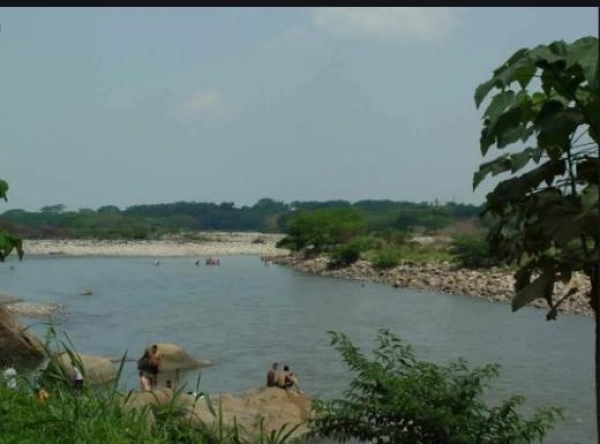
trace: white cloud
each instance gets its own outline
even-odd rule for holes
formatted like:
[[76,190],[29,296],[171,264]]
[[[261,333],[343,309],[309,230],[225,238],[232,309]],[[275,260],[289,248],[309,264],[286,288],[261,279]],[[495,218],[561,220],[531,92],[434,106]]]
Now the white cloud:
[[176,104],[176,109],[186,113],[192,113],[220,110],[224,104],[219,91],[212,89],[207,90],[202,90],[193,92],[183,100]]
[[324,7],[314,9],[313,25],[317,28],[341,38],[366,39],[381,42],[404,42],[415,41],[428,42],[437,41],[447,36],[455,27],[458,21],[458,14],[465,8],[397,7]]

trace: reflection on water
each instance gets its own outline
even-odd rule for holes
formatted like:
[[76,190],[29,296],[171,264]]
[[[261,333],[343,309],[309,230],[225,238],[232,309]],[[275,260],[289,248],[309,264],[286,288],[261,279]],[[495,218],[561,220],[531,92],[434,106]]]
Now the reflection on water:
[[[278,266],[265,267],[257,257],[224,257],[219,267],[195,266],[195,258],[165,258],[157,268],[152,258],[55,258],[27,258],[12,271],[6,266],[0,267],[1,291],[24,297],[28,301],[51,301],[67,305],[69,314],[59,327],[71,337],[79,352],[120,357],[126,350],[129,358],[138,358],[145,346],[152,342],[167,342],[181,345],[193,356],[214,361],[216,365],[201,370],[201,386],[210,392],[239,391],[263,384],[270,362],[288,363],[299,376],[303,389],[314,396],[340,395],[348,381],[348,373],[337,354],[329,345],[328,330],[345,332],[356,345],[370,348],[380,327],[387,327],[414,345],[418,358],[442,362],[462,356],[475,365],[496,361],[502,365],[502,376],[493,386],[492,400],[519,392],[527,397],[529,406],[562,404],[572,419],[551,436],[549,443],[577,442],[593,443],[595,434],[593,391],[593,324],[592,319],[562,314],[556,322],[546,322],[543,312],[528,308],[511,315],[509,306],[470,298],[399,290],[383,285],[311,276]],[[126,365],[124,384],[132,388],[138,385],[134,361]],[[198,371],[179,374],[181,381],[194,391]],[[82,288],[94,290],[91,296],[78,295]]]

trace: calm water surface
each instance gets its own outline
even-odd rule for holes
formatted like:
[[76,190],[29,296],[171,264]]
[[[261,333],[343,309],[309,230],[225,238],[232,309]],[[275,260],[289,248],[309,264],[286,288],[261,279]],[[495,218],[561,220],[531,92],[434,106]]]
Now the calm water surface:
[[[10,262],[16,269],[10,271],[7,264],[0,266],[0,292],[23,296],[27,301],[52,301],[67,305],[68,316],[61,321],[60,329],[67,333],[81,353],[117,356],[128,350],[129,356],[137,358],[145,345],[151,342],[168,342],[181,345],[193,356],[215,360],[216,365],[202,370],[201,386],[211,392],[235,392],[262,385],[269,365],[275,361],[288,363],[299,376],[303,389],[313,396],[336,396],[346,387],[348,374],[342,362],[329,344],[328,329],[346,333],[357,346],[371,347],[379,327],[388,327],[416,348],[417,357],[442,363],[462,355],[474,365],[495,362],[502,364],[502,375],[493,385],[492,401],[518,392],[528,398],[528,408],[544,405],[564,405],[570,419],[545,442],[552,443],[593,443],[595,434],[593,388],[593,319],[561,314],[557,322],[546,322],[543,311],[528,308],[511,315],[509,305],[456,296],[412,292],[378,284],[312,276],[278,266],[265,267],[257,257],[224,257],[220,267],[195,266],[193,258],[167,258],[156,268],[152,258],[96,258],[28,257],[22,263]],[[135,368],[130,364],[123,384],[137,386]],[[198,372],[183,374],[181,381],[193,387]],[[93,296],[79,296],[83,288],[93,289]],[[37,325],[36,330],[43,334],[43,327]]]

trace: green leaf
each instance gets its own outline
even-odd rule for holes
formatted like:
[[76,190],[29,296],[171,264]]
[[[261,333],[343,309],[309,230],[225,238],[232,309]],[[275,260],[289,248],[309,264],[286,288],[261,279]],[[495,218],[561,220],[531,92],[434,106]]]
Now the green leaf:
[[589,85],[593,85],[595,71],[598,58],[598,38],[592,36],[581,38],[572,43],[568,48],[567,63],[567,68],[578,64],[581,68],[585,79]]
[[538,163],[541,156],[543,150],[539,147],[533,148],[529,147],[520,153],[514,154],[510,156],[510,164],[511,172],[514,173],[518,171],[526,165],[529,161],[533,159]]
[[549,46],[545,45],[539,45],[527,52],[527,58],[537,64],[544,62],[547,64],[553,64],[565,60],[565,57],[557,54],[552,51]]
[[485,178],[490,173],[494,176],[503,172],[510,170],[510,162],[508,157],[508,153],[503,155],[491,161],[481,164],[479,170],[475,173],[473,177],[473,189],[475,189]]
[[494,81],[493,79],[479,85],[476,89],[475,95],[474,98],[475,99],[476,107],[478,108],[485,97],[494,86]]
[[537,70],[536,66],[532,64],[522,66],[522,67],[516,71],[514,76],[517,82],[518,82],[522,89],[526,88],[533,78]]
[[500,93],[495,96],[486,110],[484,116],[489,118],[489,126],[493,127],[494,123],[503,112],[514,103],[516,94],[513,90],[508,90]]
[[0,180],[0,198],[3,198],[6,202],[7,200],[7,196],[6,194],[9,188],[8,183],[5,181],[1,179]]
[[546,269],[538,278],[521,290],[517,292],[516,296],[512,299],[512,311],[514,312],[536,299],[541,298],[548,299],[552,293],[554,285],[554,273],[553,269]]
[[597,209],[599,204],[599,200],[598,185],[596,184],[591,184],[584,188],[581,194],[581,200],[582,206],[586,209],[593,209],[593,210]]
[[498,148],[502,148],[524,137],[527,131],[522,125],[522,116],[520,108],[513,108],[500,116],[495,124],[495,127],[491,128],[492,133],[496,138],[496,143]]

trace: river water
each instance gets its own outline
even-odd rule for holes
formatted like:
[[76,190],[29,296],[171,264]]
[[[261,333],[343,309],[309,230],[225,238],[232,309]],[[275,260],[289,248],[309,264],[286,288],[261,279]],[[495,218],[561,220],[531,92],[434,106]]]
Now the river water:
[[[568,418],[545,442],[550,443],[592,443],[596,434],[593,381],[593,319],[573,315],[560,315],[556,322],[547,322],[543,311],[527,308],[511,315],[509,305],[458,296],[415,292],[378,284],[307,275],[278,265],[264,266],[257,256],[222,257],[221,266],[195,265],[195,258],[165,258],[156,267],[152,258],[104,258],[28,257],[21,263],[10,261],[0,267],[0,292],[21,296],[27,301],[52,301],[66,305],[69,314],[61,319],[58,329],[67,333],[80,353],[117,356],[127,351],[130,357],[137,358],[146,344],[153,342],[168,342],[183,346],[193,357],[215,360],[215,365],[201,370],[201,387],[210,392],[235,392],[262,385],[269,365],[276,361],[289,364],[299,377],[303,389],[312,396],[328,397],[340,394],[347,386],[349,374],[339,356],[329,345],[328,329],[346,333],[353,342],[369,351],[380,327],[388,328],[413,345],[418,358],[442,363],[461,356],[474,365],[496,362],[502,365],[501,377],[494,381],[490,397],[491,402],[518,392],[527,398],[526,412],[536,406],[552,405],[565,407]],[[133,388],[137,382],[133,364],[128,364],[123,384]],[[192,389],[199,373],[194,371],[179,376]],[[93,289],[93,296],[82,296],[78,293],[85,288]],[[34,324],[33,329],[41,335],[45,326]],[[24,323],[36,322],[25,318]]]

